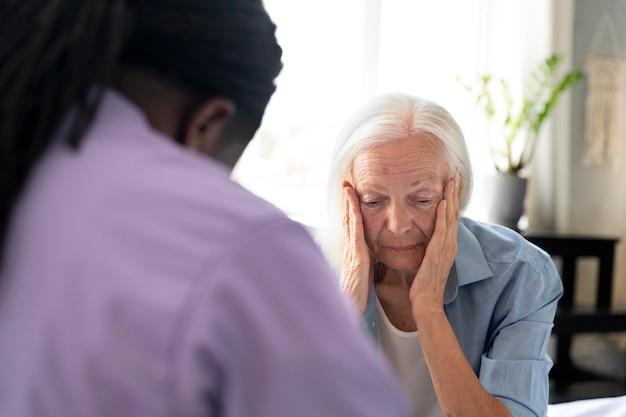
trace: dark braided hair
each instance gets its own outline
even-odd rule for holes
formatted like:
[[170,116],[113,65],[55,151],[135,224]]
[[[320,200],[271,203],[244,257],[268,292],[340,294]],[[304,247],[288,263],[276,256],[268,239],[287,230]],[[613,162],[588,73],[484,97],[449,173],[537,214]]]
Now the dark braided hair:
[[99,99],[99,92],[87,93],[93,85],[105,84],[110,77],[122,47],[124,27],[126,23],[125,7],[121,1],[82,1],[71,2],[56,0],[28,1],[2,1],[0,8],[0,238],[4,240],[13,206],[23,187],[33,166],[45,150],[58,124],[72,106],[77,105],[77,115],[69,140],[73,146],[77,146],[83,129],[87,126]]
[[0,246],[4,241],[13,208],[35,164],[47,148],[61,122],[70,111],[74,111],[67,144],[77,150],[83,135],[97,109],[104,87],[111,84],[115,69],[121,64],[142,67],[152,71],[190,95],[195,101],[219,95],[233,99],[237,106],[237,122],[247,131],[249,140],[260,124],[265,107],[275,89],[273,81],[281,69],[281,51],[274,36],[275,28],[259,0],[0,0]]

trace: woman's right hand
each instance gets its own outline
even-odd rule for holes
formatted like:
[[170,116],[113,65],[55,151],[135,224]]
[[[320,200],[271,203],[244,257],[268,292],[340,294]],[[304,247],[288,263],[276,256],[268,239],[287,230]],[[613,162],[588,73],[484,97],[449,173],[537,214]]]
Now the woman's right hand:
[[353,187],[347,180],[342,183],[344,194],[344,220],[343,222],[346,241],[344,249],[344,258],[340,281],[343,291],[349,295],[355,303],[361,315],[365,311],[367,300],[373,284],[373,269],[374,263],[365,240],[362,217],[361,215],[359,199]]

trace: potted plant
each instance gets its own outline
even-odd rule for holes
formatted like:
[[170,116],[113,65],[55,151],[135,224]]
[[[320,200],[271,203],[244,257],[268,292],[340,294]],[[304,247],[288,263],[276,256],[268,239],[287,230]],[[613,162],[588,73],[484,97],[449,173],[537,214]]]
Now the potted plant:
[[[468,85],[457,76],[457,80],[467,92],[473,95],[476,105],[484,111],[488,128],[487,137],[495,171],[499,174],[488,187],[493,193],[492,203],[496,204],[488,208],[488,216],[489,220],[515,228],[523,212],[526,187],[525,169],[532,161],[536,150],[538,137],[542,127],[564,92],[581,80],[584,74],[580,69],[570,71],[560,77],[556,77],[557,70],[562,61],[562,56],[558,54],[551,54],[532,72],[527,94],[522,98],[521,103],[516,103],[507,81],[502,78],[496,79],[490,74],[480,75],[475,85]],[[504,203],[511,203],[506,207]]]

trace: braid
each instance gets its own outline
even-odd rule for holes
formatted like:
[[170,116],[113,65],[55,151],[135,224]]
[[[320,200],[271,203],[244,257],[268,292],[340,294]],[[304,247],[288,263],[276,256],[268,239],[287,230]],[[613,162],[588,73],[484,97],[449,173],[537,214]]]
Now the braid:
[[99,88],[108,84],[122,48],[128,21],[124,2],[120,0],[96,0],[82,1],[44,0],[32,1],[2,1],[0,9],[0,92],[0,244],[4,241],[12,209],[34,165],[46,149],[61,121],[72,107],[77,107],[69,138],[71,145],[77,147],[83,132],[96,110],[101,95]]
[[[61,122],[72,109],[67,139],[70,147],[77,148],[96,111],[105,87],[110,84],[115,69],[121,64],[149,69],[197,101],[215,96],[231,97],[237,104],[237,120],[228,128],[241,134],[228,136],[249,140],[260,124],[266,105],[275,89],[274,80],[282,66],[280,59],[282,52],[274,36],[275,29],[260,0],[0,0],[0,250],[5,239],[12,210],[34,165],[46,150]],[[132,4],[132,26],[128,4]]]

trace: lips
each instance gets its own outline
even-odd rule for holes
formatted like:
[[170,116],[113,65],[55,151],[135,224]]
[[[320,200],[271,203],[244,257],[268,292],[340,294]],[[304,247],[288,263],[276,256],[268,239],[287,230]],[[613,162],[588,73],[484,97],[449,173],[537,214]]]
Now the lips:
[[416,247],[418,245],[403,245],[401,246],[388,246],[387,248],[392,251],[396,253],[405,253],[413,251]]

